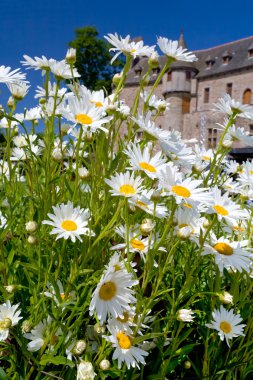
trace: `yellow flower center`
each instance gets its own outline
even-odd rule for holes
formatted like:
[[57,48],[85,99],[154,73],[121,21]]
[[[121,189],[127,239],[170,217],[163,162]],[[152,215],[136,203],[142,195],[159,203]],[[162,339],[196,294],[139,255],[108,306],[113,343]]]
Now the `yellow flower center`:
[[213,247],[217,252],[223,255],[229,256],[233,254],[233,249],[229,244],[222,242],[218,242],[220,243],[216,243]]
[[183,228],[189,226],[189,224],[181,224],[180,223],[179,228]]
[[185,198],[189,198],[191,196],[191,192],[186,188],[182,186],[181,186],[176,185],[172,187],[172,192],[173,192],[177,195]]
[[127,311],[124,311],[123,314],[123,318],[119,317],[117,317],[117,320],[122,323],[124,323],[128,322],[129,319],[129,315]]
[[210,161],[210,157],[208,156],[204,156],[201,158],[205,161]]
[[251,170],[250,172],[251,176],[253,174],[253,170]]
[[138,205],[145,208],[148,208],[148,206],[143,202],[137,200],[136,203],[136,205]]
[[123,349],[130,349],[132,345],[132,341],[131,338],[122,332],[120,332],[117,334],[117,338],[119,346]]
[[246,229],[239,226],[234,226],[233,229],[235,231],[244,232],[245,230]]
[[98,108],[99,107],[103,107],[103,104],[101,102],[97,101],[91,100],[91,103],[96,104],[94,105]]
[[136,52],[136,49],[133,48],[133,50],[132,48],[130,52],[132,53]]
[[3,319],[0,323],[0,331],[3,330],[9,329],[12,325],[12,322],[10,318],[7,317]]
[[144,162],[140,162],[139,165],[141,168],[150,172],[156,172],[156,168],[148,163]]
[[229,322],[223,321],[220,324],[220,329],[226,334],[230,333],[232,329],[231,324]]
[[60,296],[63,301],[65,298],[65,293],[60,293]]
[[116,272],[120,270],[122,268],[117,264],[115,264],[114,267],[114,272]]
[[99,294],[99,296],[102,300],[107,301],[111,300],[115,296],[117,292],[117,288],[115,283],[110,281],[105,283],[100,287]]
[[62,222],[61,226],[64,230],[69,231],[76,231],[77,229],[77,225],[74,221],[68,220],[66,220]]
[[136,249],[141,250],[141,251],[145,249],[145,247],[144,243],[137,239],[132,239],[130,243],[131,243],[132,247]]
[[82,124],[88,125],[92,124],[93,121],[91,117],[86,114],[77,114],[75,117],[76,121],[77,121]]
[[217,205],[213,206],[213,207],[217,213],[218,214],[224,216],[228,215],[229,213],[225,208],[219,205]]
[[124,194],[125,196],[133,194],[135,194],[135,190],[133,186],[131,185],[125,184],[127,185],[124,185],[120,186],[120,193]]

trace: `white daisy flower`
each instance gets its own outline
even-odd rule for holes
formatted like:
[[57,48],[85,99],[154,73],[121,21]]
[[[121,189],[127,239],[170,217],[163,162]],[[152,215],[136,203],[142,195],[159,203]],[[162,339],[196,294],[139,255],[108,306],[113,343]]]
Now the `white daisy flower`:
[[136,325],[136,323],[134,322],[136,315],[135,307],[132,307],[132,308],[128,310],[123,312],[123,319],[122,317],[112,318],[108,319],[107,326],[109,331],[110,331],[114,328],[116,328],[120,331],[124,331],[125,333],[129,335],[133,334],[133,329]]
[[41,107],[37,106],[39,107],[35,107],[28,110],[26,108],[25,113],[25,115],[24,120],[31,121],[37,120],[41,118],[41,111],[42,113]]
[[13,326],[17,325],[19,321],[23,318],[19,316],[22,310],[18,310],[19,304],[13,305],[12,306],[9,300],[7,300],[5,304],[0,305],[0,342],[5,341],[8,337],[9,333],[9,329]]
[[192,148],[191,147],[187,147],[182,141],[180,142],[173,142],[167,139],[166,141],[165,141],[160,144],[163,151],[174,163],[174,164],[178,166],[182,166],[188,169],[190,169],[194,163],[196,158],[196,156],[193,152]]
[[104,116],[104,112],[102,107],[97,107],[92,104],[84,99],[85,98],[78,99],[74,97],[70,97],[68,100],[68,107],[62,109],[62,115],[68,120],[73,122],[75,127],[76,124],[80,124],[85,131],[89,130],[94,133],[98,129],[100,129],[107,133],[108,133],[108,129],[101,125],[108,123],[112,118],[111,116]]
[[78,73],[76,68],[73,68],[71,72],[71,70],[70,66],[65,60],[59,61],[57,61],[53,59],[54,60],[50,60],[49,64],[51,72],[52,72],[57,79],[62,79],[60,80],[67,79],[71,79],[73,78],[80,77],[80,74]]
[[210,214],[215,212],[220,222],[223,218],[228,224],[232,224],[239,219],[246,219],[249,215],[247,210],[243,209],[237,204],[232,201],[230,197],[228,191],[222,195],[221,190],[217,186],[211,190],[211,198],[209,203],[210,207],[205,211]]
[[57,206],[53,206],[54,214],[49,213],[48,216],[51,220],[45,220],[41,223],[45,224],[50,225],[54,227],[50,234],[57,234],[56,240],[62,238],[66,239],[70,238],[74,243],[76,240],[76,238],[82,241],[80,235],[94,236],[94,233],[87,227],[90,214],[88,209],[85,210],[80,208],[80,206],[74,208],[72,202],[68,201],[67,205],[63,203]]
[[229,174],[236,174],[239,170],[240,166],[238,162],[234,160],[229,160],[225,161],[225,164],[224,171]]
[[[28,351],[34,352],[39,350],[44,344],[45,342],[48,338],[50,329],[51,329],[52,319],[49,315],[47,318],[42,321],[32,329],[30,333],[26,333],[25,332],[24,337],[32,341],[28,343],[27,347]],[[57,336],[61,335],[62,333],[61,329],[58,329],[52,337],[50,342],[48,343],[51,347],[55,345],[57,338]]]
[[238,270],[240,273],[244,270],[249,273],[252,260],[252,256],[251,249],[247,248],[249,242],[248,240],[236,241],[231,241],[223,237],[217,239],[215,235],[211,233],[211,245],[204,243],[204,250],[201,255],[215,254],[215,262],[219,268],[219,269],[222,274],[225,267],[227,270],[232,269]]
[[151,191],[143,190],[142,193],[137,195],[129,200],[129,204],[130,203],[136,206],[141,209],[145,212],[155,217],[160,218],[164,218],[168,216],[168,211],[167,207],[163,205],[156,202],[156,203],[151,199],[150,199],[153,193],[152,189]]
[[162,152],[158,152],[154,157],[151,157],[151,154],[149,148],[147,147],[144,148],[142,152],[141,148],[137,145],[133,144],[130,144],[129,148],[125,149],[124,153],[129,157],[132,171],[133,170],[141,170],[145,172],[151,179],[153,179],[157,178],[157,174],[163,167],[166,162],[166,161],[162,156]]
[[124,38],[123,38],[116,33],[114,34],[108,34],[108,36],[104,36],[105,39],[114,47],[109,50],[110,51],[117,52],[111,61],[112,64],[122,52],[126,55],[131,55],[133,58],[147,56],[145,57],[150,57],[153,52],[154,54],[154,50],[155,46],[144,46],[142,40],[137,42],[131,41],[130,43],[130,35],[128,35]]
[[26,77],[26,75],[18,71],[21,69],[16,69],[12,71],[10,71],[11,69],[10,67],[6,67],[2,65],[1,67],[0,65],[0,83],[5,83],[5,84],[18,82],[19,81],[24,81]]
[[143,181],[139,176],[135,178],[134,177],[134,173],[126,172],[127,173],[122,173],[118,174],[118,173],[110,179],[105,179],[105,181],[112,189],[113,190],[109,190],[112,194],[114,196],[123,196],[127,198],[132,197],[141,192],[143,188],[141,186],[142,181]]
[[152,94],[150,98],[149,97],[149,94],[147,91],[144,91],[140,93],[140,95],[144,102],[146,102],[148,98],[149,98],[148,106],[149,106],[151,110],[155,110],[160,112],[164,112],[169,110],[170,106],[170,103],[163,99],[158,98],[155,94]]
[[155,126],[155,123],[151,120],[151,116],[152,116],[151,112],[148,112],[146,116],[140,115],[136,118],[133,117],[134,122],[138,125],[140,129],[147,133],[151,136],[160,141],[164,141],[165,140],[169,137],[170,133],[169,131],[163,130]]
[[106,340],[112,343],[113,347],[116,348],[113,354],[112,360],[117,359],[118,361],[118,367],[121,368],[124,362],[129,370],[132,366],[134,368],[140,368],[139,363],[146,365],[144,357],[148,356],[148,352],[143,350],[138,347],[134,346],[134,341],[132,336],[127,334],[125,331],[121,331],[116,327],[111,327],[110,336],[103,336]]
[[194,318],[195,318],[194,313],[191,309],[180,309],[179,311],[178,309],[177,316],[177,320],[181,321],[182,322],[193,322]]
[[225,94],[223,97],[219,98],[217,103],[214,104],[215,108],[214,110],[217,111],[217,110],[220,112],[225,113],[229,116],[233,116],[232,115],[244,118],[253,119],[253,107],[245,104],[241,104],[241,103],[231,98],[229,94]]
[[27,69],[31,69],[38,70],[40,69],[44,71],[45,73],[45,70],[49,70],[50,68],[50,63],[55,60],[51,59],[48,59],[44,56],[41,57],[43,58],[36,57],[33,59],[27,55],[23,55],[23,56],[25,60],[20,62],[24,65],[22,66],[27,66]]
[[56,283],[57,287],[55,288],[51,283],[47,283],[47,285],[48,291],[46,291],[43,293],[46,297],[50,298],[55,302],[57,306],[60,306],[61,303],[64,302],[77,299],[74,291],[71,292],[66,295],[61,281],[57,279]]
[[22,81],[18,81],[16,82],[7,84],[7,86],[12,95],[14,99],[18,100],[22,100],[27,94],[30,87],[29,85]]
[[81,362],[77,365],[77,375],[76,380],[93,380],[96,376],[97,374],[95,373],[91,362],[83,361],[81,358]]
[[215,309],[212,313],[213,321],[212,319],[211,323],[206,324],[207,327],[213,329],[217,330],[221,340],[223,341],[225,337],[228,346],[230,347],[229,343],[229,339],[240,336],[244,336],[243,330],[246,325],[244,324],[240,324],[242,321],[240,314],[234,314],[234,310],[232,309],[228,311],[221,305],[219,310]]
[[181,61],[192,62],[197,60],[197,57],[186,49],[178,45],[180,43],[176,40],[177,41],[168,40],[168,38],[160,37],[157,39],[157,43],[162,52],[172,61]]
[[[234,125],[232,125],[228,130],[224,138],[224,140],[227,140],[238,141],[244,144],[244,145],[253,147],[253,136],[250,135],[248,131],[245,131],[245,129],[241,127],[237,127]],[[252,113],[253,111],[253,106],[252,108]]]
[[93,315],[96,310],[96,312],[101,325],[106,321],[109,316],[113,316],[115,318],[124,318],[124,311],[131,310],[130,304],[137,302],[134,296],[133,297],[134,292],[131,287],[136,285],[139,281],[133,280],[132,274],[127,272],[124,270],[118,270],[115,272],[109,271],[104,273],[92,297],[90,305],[90,315]]
[[[53,97],[56,95],[59,98],[63,98],[67,91],[67,88],[63,88],[59,89],[58,88],[57,95],[56,94],[56,83],[51,84],[51,82],[49,82],[48,85],[48,95],[49,97]],[[37,98],[46,97],[46,89],[39,86],[37,86],[37,90],[36,88],[35,92],[36,93],[34,97],[35,99]]]
[[162,189],[162,196],[171,195],[175,198],[177,204],[184,203],[190,204],[192,206],[196,206],[197,203],[208,204],[210,200],[210,195],[206,188],[197,188],[202,184],[202,180],[192,180],[191,178],[187,178],[183,179],[181,175],[175,170],[174,165],[170,163],[166,165],[165,169],[160,171],[158,176],[159,178],[159,188]]

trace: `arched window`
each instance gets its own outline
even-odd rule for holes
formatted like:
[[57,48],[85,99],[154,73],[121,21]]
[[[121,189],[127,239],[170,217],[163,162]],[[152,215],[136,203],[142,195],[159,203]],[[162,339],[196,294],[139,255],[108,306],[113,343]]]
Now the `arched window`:
[[243,94],[243,99],[242,103],[245,104],[251,104],[251,100],[252,92],[250,89],[246,89]]

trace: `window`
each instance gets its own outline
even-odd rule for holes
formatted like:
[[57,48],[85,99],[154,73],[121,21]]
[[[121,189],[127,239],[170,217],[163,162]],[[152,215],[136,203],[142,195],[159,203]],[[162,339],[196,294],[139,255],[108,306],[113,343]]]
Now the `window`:
[[249,127],[249,135],[252,136],[253,136],[253,124],[250,124]]
[[251,104],[251,99],[252,93],[250,89],[246,89],[243,94],[243,99],[242,103],[245,104]]
[[248,58],[253,58],[253,48],[251,49],[249,49],[248,52]]
[[226,86],[226,93],[230,95],[231,97],[232,95],[232,83],[228,83]]
[[167,81],[171,81],[172,79],[172,73],[170,70],[167,74]]
[[186,73],[186,81],[190,81],[191,79],[191,72],[190,71],[186,71],[185,75]]
[[182,113],[185,114],[190,112],[190,98],[185,96],[183,97],[182,108]]
[[210,89],[209,88],[205,88],[204,91],[204,103],[209,103],[209,97]]
[[223,63],[224,65],[228,64],[229,60],[229,57],[227,56],[225,57],[223,57]]
[[140,76],[142,72],[142,68],[139,66],[135,68],[137,69],[133,70],[135,71],[135,76],[139,77]]
[[208,148],[215,148],[217,145],[217,129],[209,128],[208,131]]

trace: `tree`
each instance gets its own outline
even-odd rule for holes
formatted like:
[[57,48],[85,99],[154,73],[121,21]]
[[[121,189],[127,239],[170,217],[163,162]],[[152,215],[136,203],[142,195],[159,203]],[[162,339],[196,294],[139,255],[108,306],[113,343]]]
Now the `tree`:
[[112,78],[115,73],[120,71],[120,69],[123,65],[123,61],[117,60],[111,66],[110,62],[112,57],[109,52],[109,44],[104,40],[98,37],[99,33],[95,27],[89,26],[76,29],[75,32],[76,38],[68,44],[69,46],[76,49],[77,56],[75,66],[81,76],[80,80],[82,81],[85,86],[92,90],[97,90],[104,87],[109,94],[112,90]]

